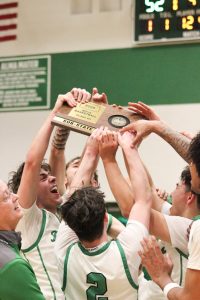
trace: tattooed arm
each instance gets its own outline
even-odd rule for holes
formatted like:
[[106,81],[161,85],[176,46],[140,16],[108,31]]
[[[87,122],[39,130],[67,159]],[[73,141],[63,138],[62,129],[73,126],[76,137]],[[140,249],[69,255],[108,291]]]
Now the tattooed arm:
[[156,133],[172,146],[179,155],[187,162],[188,162],[188,150],[190,143],[191,140],[177,131],[171,128],[166,124],[162,122],[157,122],[161,124],[156,124],[155,126],[155,130],[154,132]]
[[188,162],[188,154],[187,156],[189,146],[190,144],[190,139],[183,135],[179,132],[171,128],[165,123],[163,121],[155,120],[151,121],[145,120],[139,120],[139,121],[132,123],[121,129],[121,133],[128,130],[132,130],[136,132],[136,136],[133,145],[137,145],[136,144],[141,142],[143,138],[151,133],[155,133],[161,137],[172,146],[175,150],[184,160]]

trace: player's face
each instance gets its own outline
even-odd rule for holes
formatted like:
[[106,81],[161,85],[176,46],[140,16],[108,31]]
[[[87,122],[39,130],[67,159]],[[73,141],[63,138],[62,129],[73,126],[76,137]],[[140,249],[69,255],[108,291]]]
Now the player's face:
[[80,164],[80,158],[76,159],[70,163],[66,171],[65,177],[66,175],[66,180],[65,185],[68,186],[71,184],[72,180],[74,177],[77,171]]
[[61,204],[62,200],[58,191],[57,185],[56,182],[56,178],[53,176],[47,171],[43,169],[41,169],[40,174],[38,190],[37,199],[37,203],[39,207],[44,208],[50,211],[56,211],[57,206],[59,206]]
[[198,194],[200,194],[200,178],[197,171],[195,164],[191,162],[189,166],[191,175],[191,187],[194,192]]
[[0,180],[0,229],[3,230],[15,230],[17,224],[23,215],[18,203],[18,197],[17,195],[10,192],[7,186],[4,182]]
[[184,182],[180,181],[180,182],[176,184],[176,186],[175,190],[171,193],[172,197],[172,206],[170,210],[170,214],[176,216],[182,216],[183,212],[184,212],[185,206],[187,202],[187,200],[191,192],[190,191],[188,192],[187,190]]

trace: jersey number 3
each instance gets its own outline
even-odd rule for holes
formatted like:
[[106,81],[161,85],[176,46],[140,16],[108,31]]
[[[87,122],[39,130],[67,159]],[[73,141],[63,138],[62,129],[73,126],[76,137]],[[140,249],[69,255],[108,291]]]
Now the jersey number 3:
[[[104,295],[107,291],[107,286],[106,279],[104,275],[100,273],[99,273],[92,272],[87,275],[87,280],[86,282],[93,285],[94,286],[91,286],[86,290],[87,300],[97,300],[97,296],[96,298],[97,295],[98,297],[98,300],[108,300],[108,297],[104,297]],[[98,296],[102,296],[103,297],[100,297]]]

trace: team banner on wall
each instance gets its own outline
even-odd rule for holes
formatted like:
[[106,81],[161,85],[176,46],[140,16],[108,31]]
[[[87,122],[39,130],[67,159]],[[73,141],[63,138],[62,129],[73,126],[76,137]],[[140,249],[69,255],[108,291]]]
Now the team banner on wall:
[[50,92],[51,70],[51,56],[27,56],[25,57],[14,57],[6,59],[0,59],[0,112],[3,111],[31,110],[40,109],[50,109]]

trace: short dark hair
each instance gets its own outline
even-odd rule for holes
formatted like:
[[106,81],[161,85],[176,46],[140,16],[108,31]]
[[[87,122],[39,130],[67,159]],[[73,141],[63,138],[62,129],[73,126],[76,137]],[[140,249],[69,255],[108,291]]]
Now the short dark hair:
[[191,191],[195,196],[196,194],[197,201],[197,205],[200,210],[200,194],[195,193],[192,189],[191,184],[191,175],[190,171],[189,166],[186,166],[182,172],[180,177],[182,182],[184,182],[184,183],[186,187],[186,192],[190,192]]
[[193,162],[194,163],[199,177],[200,177],[200,131],[192,140],[189,147],[188,152],[188,156],[189,160]]
[[190,171],[189,166],[186,166],[183,170],[180,177],[181,181],[184,182],[184,183],[186,187],[186,191],[189,191],[187,192],[191,191],[191,175]]
[[[77,156],[71,159],[71,160],[67,162],[65,169],[66,172],[67,170],[71,163],[72,163],[76,160],[80,160],[80,162],[82,157],[81,156]],[[97,183],[98,185],[99,183],[98,173],[97,170],[95,170],[93,175],[94,177],[94,179]]]
[[91,242],[101,237],[104,227],[104,218],[106,211],[105,203],[104,200],[105,196],[103,192],[96,188],[90,186],[85,188],[77,189],[61,207],[61,214],[63,219],[68,225],[77,235],[80,241],[86,241]]
[[81,160],[81,157],[79,156],[77,156],[73,158],[66,163],[65,171],[66,170],[67,172],[67,170],[71,163],[72,163],[76,160]]
[[[24,169],[25,162],[24,162],[20,164],[17,170],[18,171],[14,171],[9,174],[10,177],[8,183],[8,187],[13,193],[17,193],[18,191],[19,186],[21,181],[22,174]],[[51,169],[49,164],[44,161],[46,160],[44,160],[41,165],[41,169],[42,169],[48,172],[51,172]]]

